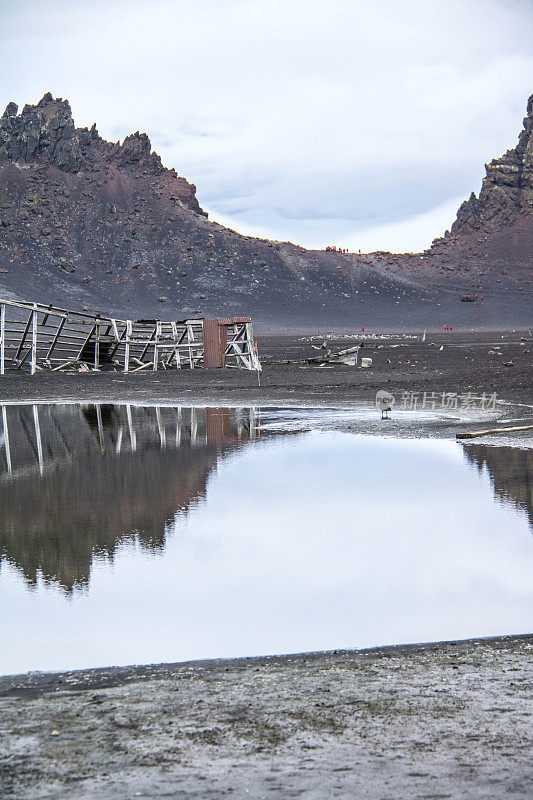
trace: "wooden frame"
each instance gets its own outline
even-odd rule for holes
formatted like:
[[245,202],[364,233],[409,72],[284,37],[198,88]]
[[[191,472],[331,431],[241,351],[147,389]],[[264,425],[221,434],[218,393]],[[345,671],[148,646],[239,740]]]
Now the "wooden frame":
[[[204,319],[188,319],[180,321],[146,320],[124,320],[63,309],[49,305],[0,299],[0,376],[8,369],[29,368],[32,375],[43,369],[84,371],[106,369],[119,369],[126,372],[147,369],[195,368],[204,365]],[[252,326],[248,317],[216,320],[227,334],[223,340],[223,363],[228,367],[259,371],[261,367],[254,345]]]

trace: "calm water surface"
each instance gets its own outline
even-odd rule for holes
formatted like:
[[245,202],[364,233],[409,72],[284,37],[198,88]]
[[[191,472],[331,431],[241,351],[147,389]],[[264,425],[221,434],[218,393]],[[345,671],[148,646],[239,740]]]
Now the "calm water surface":
[[[342,648],[531,632],[533,604],[533,453],[515,448],[457,444],[450,440],[390,438],[365,434],[365,420],[376,412],[264,411],[248,409],[57,405],[0,407],[0,673],[47,670]],[[351,433],[341,430],[351,420]]]

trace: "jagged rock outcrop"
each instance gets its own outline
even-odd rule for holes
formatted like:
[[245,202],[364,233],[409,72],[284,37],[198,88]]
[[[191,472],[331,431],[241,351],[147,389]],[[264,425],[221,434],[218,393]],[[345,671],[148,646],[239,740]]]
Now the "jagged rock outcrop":
[[125,138],[122,145],[107,142],[100,137],[95,124],[90,128],[76,128],[74,122],[69,102],[60,98],[54,99],[51,93],[46,93],[36,106],[26,105],[19,116],[15,102],[9,103],[0,119],[0,162],[55,167],[60,170],[74,174],[86,171],[100,171],[106,167],[128,168],[133,167],[141,168],[143,172],[169,179],[174,184],[171,188],[180,201],[192,210],[204,214],[195,196],[196,187],[177,175],[174,170],[165,170],[160,158],[152,149],[149,137],[144,133],[137,132]]
[[515,223],[520,215],[533,215],[533,96],[527,102],[527,115],[523,121],[523,128],[516,147],[506,152],[502,157],[494,159],[490,164],[486,165],[486,173],[478,199],[473,191],[470,198],[462,204],[458,211],[456,220],[451,229],[452,234],[470,233],[481,229],[487,224],[504,226]]
[[517,146],[488,164],[479,197],[473,192],[458,210],[456,220],[444,236],[436,238],[430,247],[422,253],[412,254],[375,253],[375,261],[395,273],[444,284],[453,282],[466,290],[470,287],[477,290],[506,292],[516,302],[521,291],[524,302],[531,291],[531,273],[533,265],[533,94],[527,102],[527,112]]
[[94,134],[86,129],[76,131],[68,101],[54,98],[48,92],[36,106],[26,105],[19,116],[18,107],[14,102],[9,103],[0,120],[0,160],[28,163],[37,161],[44,164],[53,164],[59,168],[71,172],[77,172],[83,165],[83,149]]

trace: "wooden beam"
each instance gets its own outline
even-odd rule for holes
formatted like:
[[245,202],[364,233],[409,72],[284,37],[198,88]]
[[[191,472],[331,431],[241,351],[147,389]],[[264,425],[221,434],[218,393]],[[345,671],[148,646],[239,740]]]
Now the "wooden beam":
[[127,320],[126,323],[125,356],[124,361],[124,371],[126,374],[129,370],[130,350],[130,342],[132,331],[132,324],[131,320]]
[[23,335],[15,355],[15,359],[18,359],[23,348],[27,334],[28,334],[32,320],[32,312],[30,311],[27,322],[24,329]]
[[38,325],[37,307],[35,303],[32,313],[32,334],[31,357],[31,374],[34,375],[36,371],[37,357],[37,323]]
[[52,353],[60,335],[66,320],[64,316],[60,322],[57,329],[52,342],[48,350],[46,355],[46,359],[49,359]]
[[533,429],[533,425],[526,425],[524,426],[518,426],[493,429],[489,429],[478,431],[459,433],[456,434],[456,439],[469,439],[487,435],[528,430]]
[[5,305],[3,302],[0,306],[0,375],[4,375],[5,371],[5,322],[6,310]]

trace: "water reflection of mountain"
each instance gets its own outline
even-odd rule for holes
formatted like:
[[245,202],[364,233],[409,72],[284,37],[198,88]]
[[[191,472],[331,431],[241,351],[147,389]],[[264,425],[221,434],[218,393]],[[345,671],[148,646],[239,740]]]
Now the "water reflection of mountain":
[[169,523],[205,495],[207,483],[222,451],[248,443],[255,434],[255,415],[251,409],[206,409],[99,405],[95,406],[25,406],[3,407],[0,446],[0,558],[15,565],[31,585],[41,576],[47,581],[56,582],[68,590],[88,584],[92,559],[99,555],[112,558],[120,543],[130,540],[151,551],[163,548]]
[[533,527],[533,451],[514,447],[490,446],[479,444],[469,444],[464,446],[464,451],[467,459],[481,470],[486,467],[493,484],[496,496],[527,512],[530,523]]

